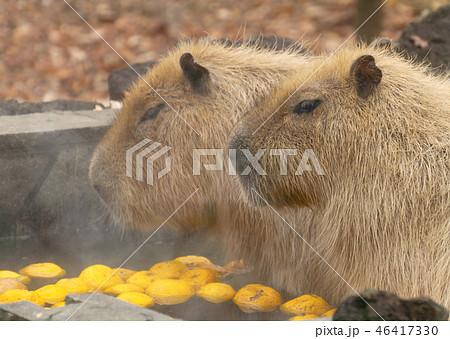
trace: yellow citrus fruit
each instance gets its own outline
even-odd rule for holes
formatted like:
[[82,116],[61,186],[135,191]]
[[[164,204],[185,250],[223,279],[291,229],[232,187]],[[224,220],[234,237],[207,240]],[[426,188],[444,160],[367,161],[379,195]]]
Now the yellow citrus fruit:
[[74,293],[77,294],[81,294],[91,292],[94,290],[93,287],[86,282],[80,278],[65,278],[67,279],[62,279],[55,283],[55,285],[60,287],[64,289],[67,293],[68,294]]
[[4,270],[2,271],[0,271],[0,278],[11,278],[16,279],[22,283],[24,284],[28,284],[30,282],[30,278],[28,276],[22,275],[12,271]]
[[25,275],[29,277],[42,278],[54,278],[63,277],[66,273],[64,269],[53,263],[39,263],[35,264],[32,264],[20,270],[19,273]]
[[297,315],[301,316],[309,314],[314,314],[319,316],[328,311],[330,307],[326,301],[320,297],[316,295],[312,294],[307,294],[291,300],[287,302],[280,306],[280,310],[284,313]]
[[134,274],[129,278],[127,279],[126,283],[128,284],[132,284],[137,285],[145,289],[146,288],[154,281],[158,279],[162,279],[162,278],[156,275],[149,273],[149,271],[139,271]]
[[299,316],[295,316],[288,319],[291,321],[296,321],[309,320],[313,319],[318,318],[318,316],[314,314],[309,314],[307,315]]
[[117,296],[123,293],[128,292],[133,292],[144,293],[144,288],[135,284],[127,283],[125,284],[118,284],[107,289],[103,292],[116,296]]
[[51,285],[47,285],[40,288],[35,291],[36,295],[47,304],[56,304],[64,301],[67,294],[67,291],[61,287],[53,284]]
[[94,265],[86,268],[80,273],[79,278],[80,278],[92,286],[96,289],[99,288],[102,290],[104,290],[117,284],[125,283],[118,273],[114,274],[114,270],[107,266],[103,265]]
[[187,271],[180,276],[180,279],[189,282],[193,286],[195,290],[197,290],[204,285],[212,283],[218,281],[215,274],[211,271],[208,269],[202,268],[198,268],[200,269],[195,269]]
[[157,304],[164,305],[172,305],[181,303],[186,301],[192,297],[195,293],[193,286],[189,283],[183,280],[169,279],[162,279],[153,281],[150,285],[145,291]]
[[11,278],[0,278],[0,294],[8,290],[16,289],[20,289],[27,290],[27,287],[22,283],[19,280]]
[[163,262],[155,264],[155,265],[150,268],[149,273],[159,276],[164,279],[174,279],[179,278],[182,274],[188,270],[187,266],[184,264],[178,261],[166,261],[168,262]]
[[22,289],[14,289],[6,291],[0,295],[0,303],[8,303],[25,300],[26,301],[31,301],[33,293],[30,291]]
[[116,268],[112,270],[116,271],[117,269],[117,274],[124,280],[125,280],[129,279],[132,275],[136,273],[136,271],[124,268],[120,268],[118,269]]
[[28,301],[36,304],[40,306],[44,306],[45,303],[37,296],[34,292],[22,289],[12,289],[14,290],[10,290],[6,291],[0,295],[0,303],[8,303],[22,301]]
[[250,284],[241,288],[237,293],[233,299],[233,301],[243,312],[250,313],[258,311],[263,312],[269,312],[275,310],[278,306],[282,304],[282,297],[278,292],[271,288],[260,284]]
[[132,291],[128,292],[124,292],[117,296],[118,299],[131,303],[135,304],[142,307],[151,307],[155,304],[151,297],[143,293],[135,292],[130,292]]
[[196,295],[210,302],[215,303],[219,303],[224,302],[232,299],[236,295],[236,291],[229,285],[222,283],[210,283],[200,287],[196,293]]
[[192,255],[188,256],[185,256],[176,258],[175,261],[180,262],[187,266],[189,268],[201,268],[207,266],[214,265],[210,260],[205,257],[201,256],[197,256]]
[[320,317],[332,317],[336,311],[337,309],[335,308],[333,309],[332,309],[320,315]]
[[55,304],[51,306],[51,308],[62,307],[64,307],[66,303],[65,302],[62,302]]

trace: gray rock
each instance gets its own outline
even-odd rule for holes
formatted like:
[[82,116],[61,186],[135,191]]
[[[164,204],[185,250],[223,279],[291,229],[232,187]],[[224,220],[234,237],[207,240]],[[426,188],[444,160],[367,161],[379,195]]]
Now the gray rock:
[[398,321],[419,320],[423,321],[440,320],[447,320],[449,316],[449,311],[428,298],[419,298],[407,300],[400,299],[396,294],[383,291],[369,289],[359,293],[367,302],[367,303],[358,296],[352,296],[347,298],[337,309],[333,317],[333,321],[341,321],[345,320],[354,321],[381,321],[380,315],[385,321]]
[[415,321],[440,320],[447,320],[449,316],[449,311],[426,296],[413,299],[403,301],[406,307],[408,314],[409,319]]
[[396,49],[400,51],[405,51],[409,57],[418,57],[419,60],[425,60],[430,63],[432,67],[438,67],[442,70],[448,70],[450,62],[450,4],[439,7],[436,11],[429,11],[425,12],[416,20],[406,25],[399,39],[395,45]]
[[109,295],[98,293],[92,294],[71,294],[66,297],[66,307],[56,308],[52,309],[49,313],[49,320],[67,320],[70,316],[70,320],[94,320],[98,321],[103,320],[127,320],[134,321],[142,320],[149,321],[153,320],[155,321],[174,320],[174,319],[155,311],[125,302]]
[[148,61],[150,62],[132,64],[132,65],[122,69],[116,69],[111,72],[108,77],[108,88],[110,100],[121,101],[124,97],[125,92],[129,90],[133,84],[139,80],[139,76],[135,73],[137,72],[142,76],[144,76],[150,67],[151,68],[158,62],[154,61]]
[[72,232],[80,230],[80,226],[84,224],[83,231],[93,229],[86,221],[98,219],[102,206],[96,193],[90,186],[88,179],[89,164],[93,149],[113,118],[114,110],[102,110],[100,111],[76,111],[37,113],[11,116],[0,116],[0,158],[2,162],[0,168],[0,234],[0,238],[11,236],[46,236],[48,230],[55,234],[64,234],[63,229]]
[[47,317],[43,316],[46,310],[42,307],[30,302],[26,301],[17,302],[5,304],[0,304],[0,321],[12,321],[35,320],[47,320]]
[[174,319],[158,312],[122,301],[114,297],[108,295],[95,293],[79,295],[71,294],[66,297],[66,306],[49,309],[46,309],[29,302],[24,301],[6,304],[0,304],[0,320],[63,321],[69,320],[88,321],[157,321],[175,320]]
[[62,100],[58,100],[47,102],[24,102],[20,103],[15,100],[0,101],[0,116],[5,115],[15,115],[33,113],[47,112],[54,111],[68,111],[93,110],[97,104],[95,102],[91,102],[70,100]]

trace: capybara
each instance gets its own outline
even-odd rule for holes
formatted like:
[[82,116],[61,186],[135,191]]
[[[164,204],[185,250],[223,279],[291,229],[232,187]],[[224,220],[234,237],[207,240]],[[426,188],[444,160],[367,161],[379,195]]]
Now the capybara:
[[[447,75],[433,76],[428,67],[407,61],[382,43],[378,47],[352,46],[341,50],[328,59],[316,60],[308,71],[300,70],[278,85],[231,133],[229,147],[237,152],[236,168],[241,186],[251,204],[281,214],[295,231],[289,230],[292,237],[303,237],[307,243],[293,251],[291,270],[298,278],[297,290],[313,292],[336,303],[351,292],[350,286],[358,291],[373,288],[394,292],[403,298],[426,296],[445,306],[450,307],[450,121],[450,83]],[[255,154],[260,150],[266,150],[257,162],[265,173],[259,175],[253,167],[248,174],[242,172],[250,163],[242,150]],[[272,242],[280,242],[280,246],[290,246],[284,242],[276,234]],[[274,263],[288,259],[278,257]],[[302,217],[292,217],[292,212]]]
[[[182,42],[148,71],[143,79],[131,88],[123,103],[123,107],[96,150],[91,163],[90,177],[93,187],[97,190],[119,224],[127,228],[153,232],[159,227],[193,231],[200,229],[216,230],[223,242],[231,259],[243,259],[254,268],[254,272],[261,274],[260,280],[294,297],[300,290],[301,280],[305,279],[304,272],[295,272],[301,256],[297,255],[297,249],[302,247],[302,241],[292,235],[279,217],[267,210],[256,210],[242,199],[240,190],[232,185],[225,165],[223,171],[207,171],[202,165],[200,175],[193,175],[193,149],[222,149],[226,155],[228,138],[232,128],[284,78],[301,68],[306,70],[316,57],[298,52],[303,49],[295,45],[278,51],[279,45],[273,48],[255,43],[233,44],[207,40]],[[145,138],[171,148],[171,171],[148,185],[144,177],[142,182],[133,177],[126,177],[126,152]],[[155,161],[155,167],[164,168],[165,155]],[[211,157],[202,157],[202,163],[214,163],[215,159]],[[192,195],[184,205],[179,206]]]

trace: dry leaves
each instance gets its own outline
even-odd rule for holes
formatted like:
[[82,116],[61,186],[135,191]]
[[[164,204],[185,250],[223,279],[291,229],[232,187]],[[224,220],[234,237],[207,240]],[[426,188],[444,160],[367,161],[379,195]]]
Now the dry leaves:
[[[94,1],[68,0],[70,4],[130,63],[141,62],[159,58],[180,39],[210,35],[217,38],[225,37],[233,39],[244,36],[275,35],[315,42],[312,47],[317,50],[337,48],[353,32],[354,0],[307,0],[303,1],[251,0],[209,2],[205,0],[191,1],[100,0]],[[126,67],[125,63],[61,0],[3,0],[0,4],[0,63],[0,100],[13,99],[33,101],[47,101],[59,98],[99,101],[107,99],[107,76],[112,69]],[[402,0],[385,9],[384,35],[395,38],[406,23],[412,20],[417,13]]]

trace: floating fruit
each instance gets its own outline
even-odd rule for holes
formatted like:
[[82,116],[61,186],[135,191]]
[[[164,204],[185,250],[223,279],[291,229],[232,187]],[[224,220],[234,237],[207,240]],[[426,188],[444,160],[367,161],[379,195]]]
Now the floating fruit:
[[336,311],[337,309],[338,308],[333,308],[335,309],[332,309],[320,315],[320,317],[332,317]]
[[280,294],[272,288],[259,284],[249,284],[240,289],[237,293],[233,299],[233,301],[243,312],[250,313],[258,311],[263,312],[269,312],[275,310],[278,306],[282,304],[282,298]]
[[195,290],[197,290],[204,285],[212,283],[218,281],[216,275],[211,270],[203,268],[199,268],[201,269],[194,269],[187,271],[180,276],[180,279],[188,282],[193,286]]
[[55,285],[60,287],[64,289],[67,293],[68,294],[73,293],[77,294],[81,294],[91,292],[93,292],[94,288],[89,284],[80,278],[65,278],[67,279],[62,279],[55,283]]
[[202,268],[206,266],[214,265],[210,260],[205,257],[201,256],[197,256],[192,255],[188,256],[185,256],[176,258],[174,261],[180,262],[187,266],[189,268]]
[[133,292],[124,292],[117,296],[118,299],[125,301],[129,303],[135,304],[142,307],[151,307],[155,304],[151,297],[143,293]]
[[314,314],[307,314],[309,315],[297,316],[295,316],[288,319],[291,321],[296,321],[309,320],[318,318],[318,316]]
[[195,293],[193,286],[189,283],[184,280],[168,279],[162,279],[153,281],[150,285],[145,291],[157,304],[164,305],[172,305],[181,303],[186,301],[192,297]]
[[14,290],[10,290],[6,291],[0,295],[0,303],[9,303],[21,301],[28,301],[36,304],[40,306],[44,306],[45,303],[34,292],[22,289],[12,289]]
[[297,315],[301,316],[310,314],[314,314],[319,316],[328,311],[330,307],[326,301],[320,297],[316,295],[312,294],[306,294],[291,300],[287,302],[280,306],[280,310],[284,313]]
[[155,265],[150,268],[149,273],[159,276],[164,279],[175,279],[179,278],[182,274],[188,270],[187,266],[184,264],[178,261],[166,261],[168,262],[163,262],[155,264]]
[[112,270],[116,271],[117,270],[116,274],[117,273],[123,280],[125,280],[129,279],[132,275],[136,273],[136,271],[124,268],[116,268]]
[[129,278],[127,279],[126,283],[129,284],[134,284],[139,286],[145,289],[154,281],[158,279],[162,279],[163,278],[148,272],[150,271],[139,271],[134,274]]
[[51,285],[47,285],[40,288],[35,291],[36,295],[47,304],[56,304],[64,301],[67,294],[67,291],[61,287],[53,284]]
[[40,278],[54,278],[63,277],[66,273],[64,269],[53,263],[38,263],[36,264],[32,264],[27,266],[19,271],[19,273],[25,275],[29,277]]
[[107,266],[103,265],[94,265],[88,267],[82,271],[78,278],[80,278],[92,286],[96,289],[100,289],[103,290],[118,284],[124,283],[123,279],[118,274],[114,274],[114,270]]
[[114,286],[107,288],[104,292],[112,295],[117,296],[123,293],[128,292],[133,292],[144,293],[144,288],[138,285],[129,283],[125,283],[127,284],[118,284]]
[[4,271],[0,271],[0,278],[11,278],[16,279],[22,283],[24,284],[28,284],[30,282],[30,278],[28,276],[19,274],[15,272],[6,270],[2,270]]
[[236,291],[229,285],[222,283],[210,283],[200,287],[200,289],[196,293],[196,295],[210,302],[215,303],[219,303],[224,302],[232,299],[236,295]]
[[14,289],[20,289],[27,290],[27,287],[22,283],[19,280],[11,278],[0,278],[0,294],[1,294],[6,291]]

